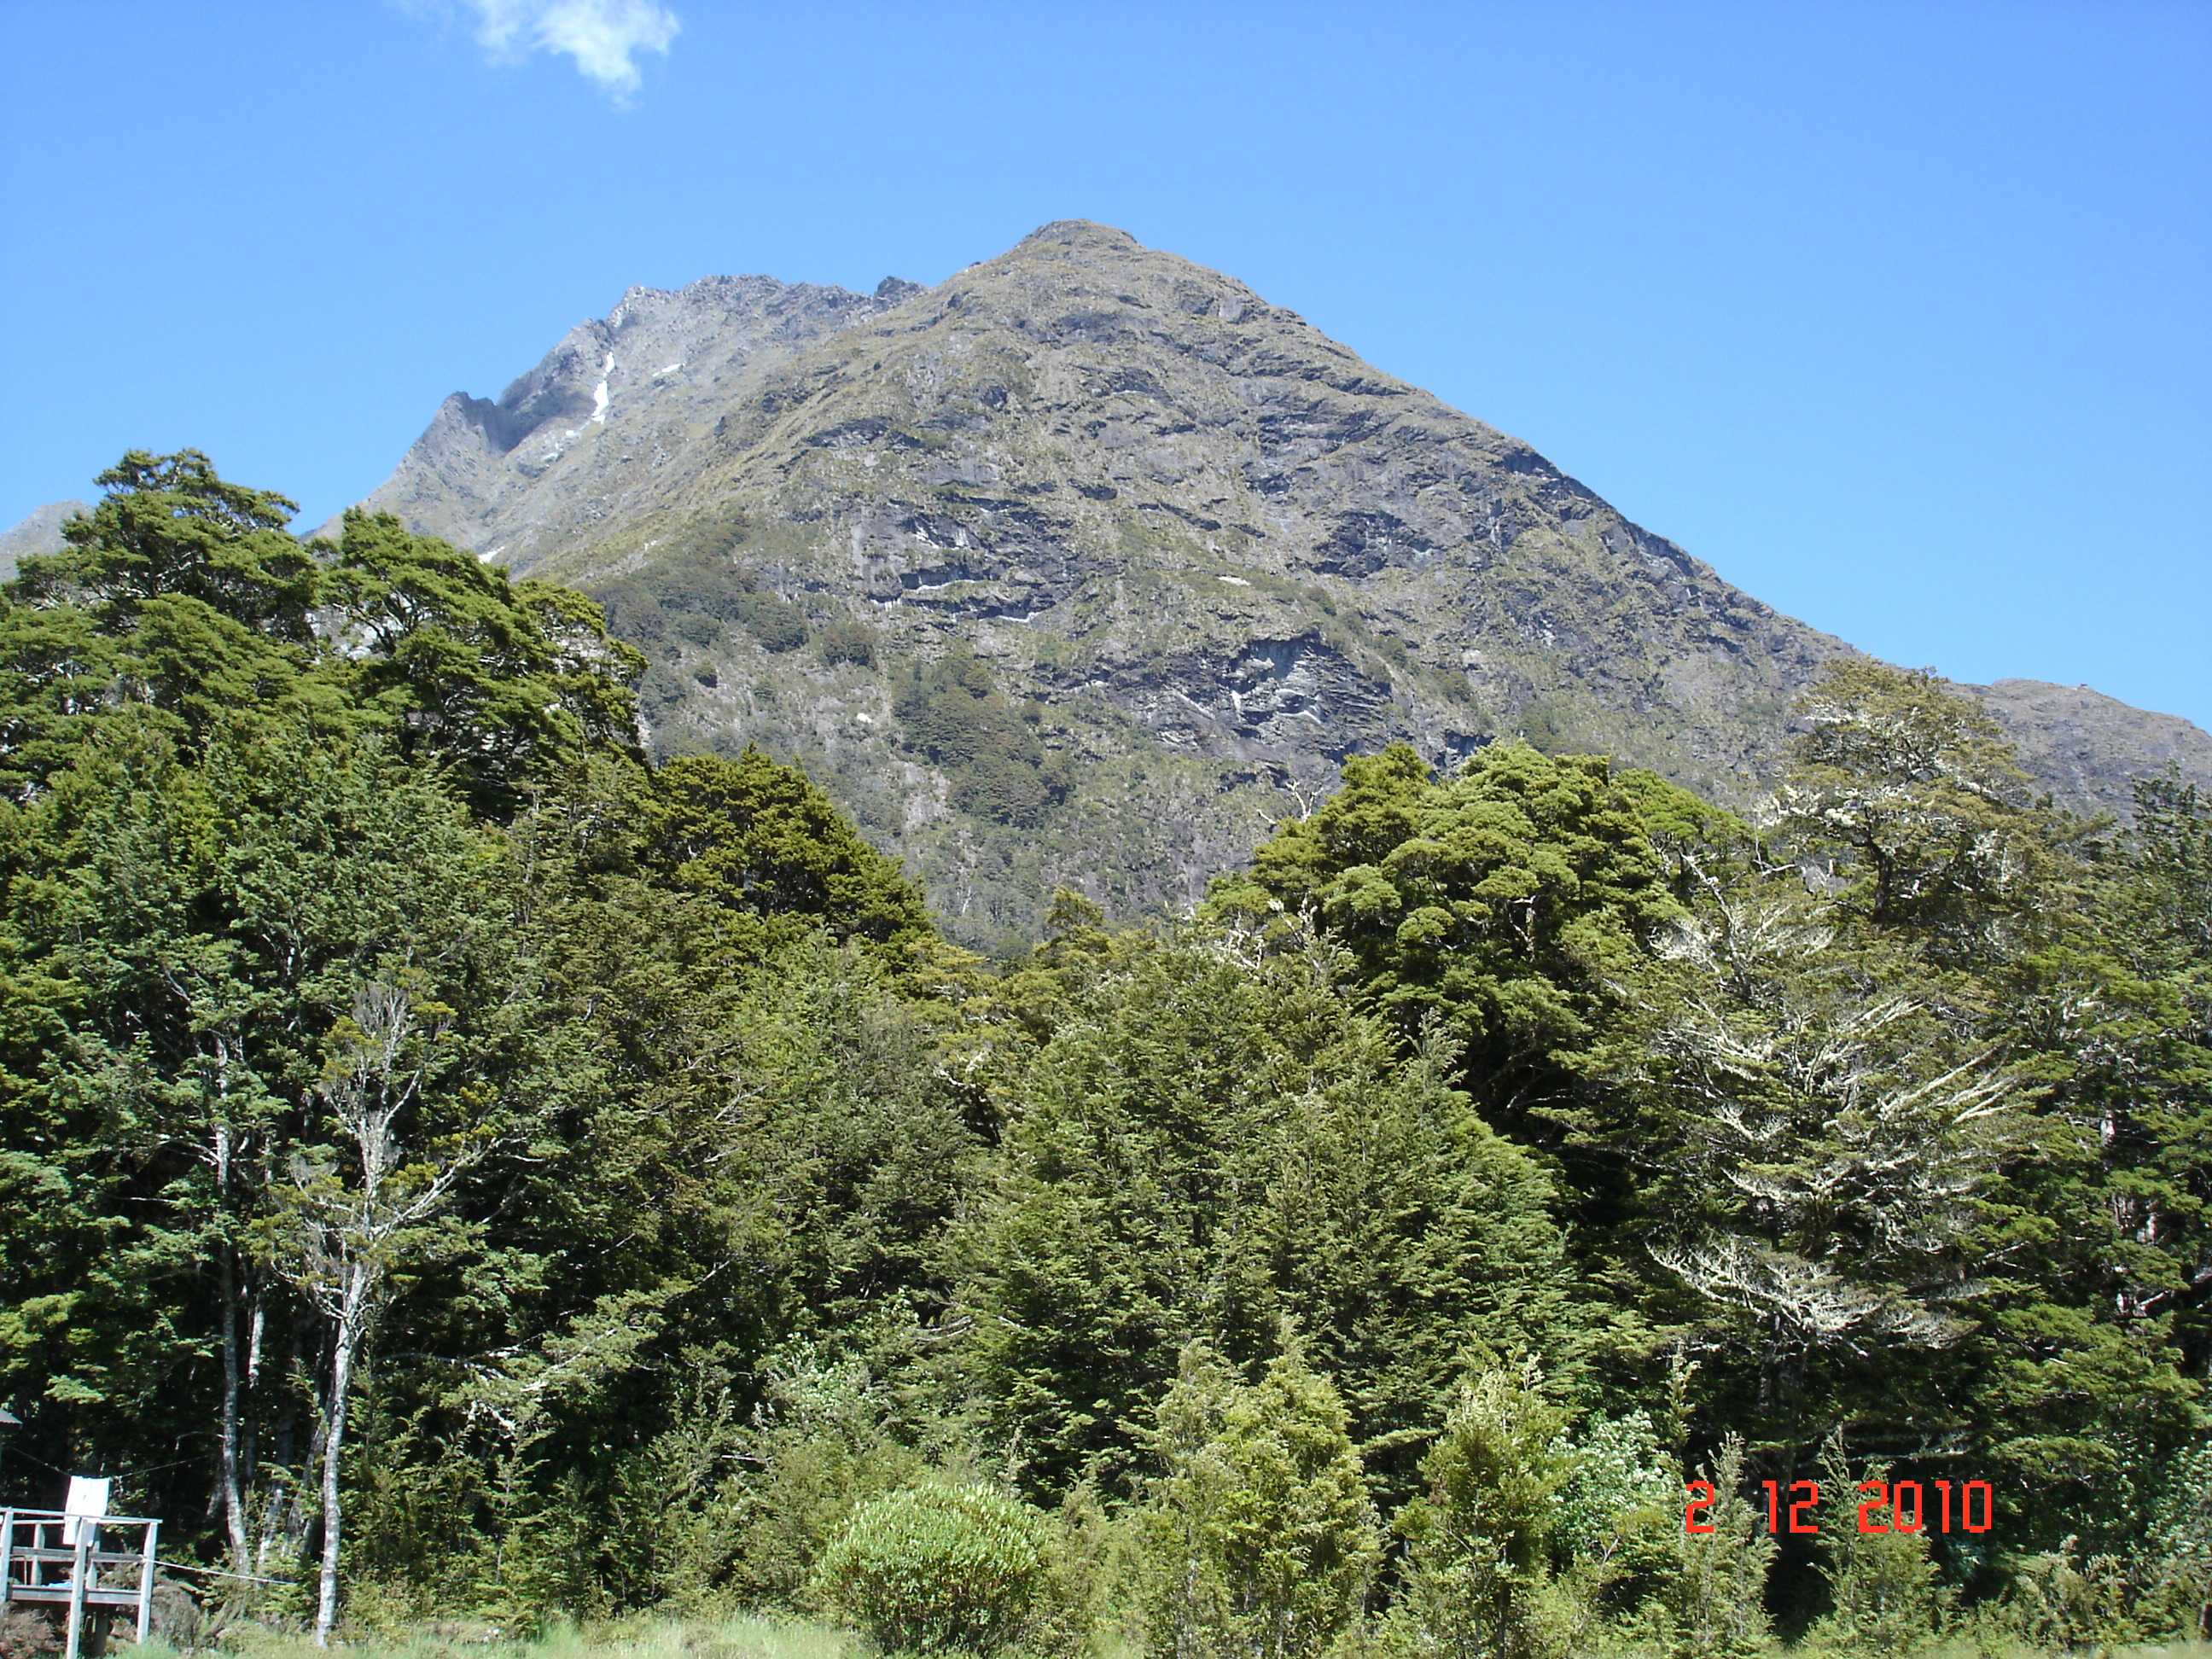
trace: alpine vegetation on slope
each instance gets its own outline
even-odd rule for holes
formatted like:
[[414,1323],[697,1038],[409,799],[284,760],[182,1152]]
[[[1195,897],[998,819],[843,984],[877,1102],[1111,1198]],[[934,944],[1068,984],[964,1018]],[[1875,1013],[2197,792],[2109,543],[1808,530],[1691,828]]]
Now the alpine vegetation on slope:
[[[1226,866],[1186,922],[1115,931],[1092,901],[1056,894],[1043,938],[998,969],[945,942],[911,881],[797,771],[757,752],[650,763],[634,741],[641,662],[582,596],[359,513],[331,544],[286,534],[289,504],[183,455],[125,457],[97,507],[0,596],[0,1395],[23,1421],[7,1470],[29,1492],[62,1468],[110,1468],[174,1560],[237,1575],[234,1613],[343,1632],[461,1614],[507,1627],[641,1609],[775,1608],[827,1617],[913,1652],[1176,1656],[1760,1654],[1783,1632],[1808,1652],[2059,1650],[2211,1631],[2212,811],[2179,777],[2145,778],[2124,831],[2047,807],[1984,712],[1928,678],[1848,659],[1801,700],[1769,830],[1644,770],[1503,740],[1444,770],[1403,744],[1346,760],[1336,793]],[[1032,728],[950,653],[907,685],[920,741],[1018,767]],[[1863,1485],[1986,1500],[1876,1537],[1847,1529]],[[1759,1492],[1824,1481],[1819,1535],[1775,1526]]]
[[[1441,763],[1504,738],[1613,753],[1722,799],[1738,799],[1778,763],[1790,698],[1847,647],[1759,605],[1674,545],[1636,526],[1526,446],[1380,371],[1238,283],[1095,224],[1063,222],[927,291],[889,280],[872,297],[744,278],[629,294],[604,322],[584,325],[495,404],[453,398],[371,502],[515,570],[556,574],[602,601],[611,629],[651,659],[641,700],[656,750],[735,752],[750,742],[804,761],[870,836],[911,860],[949,926],[975,941],[1026,934],[1056,885],[1077,886],[1121,914],[1189,902],[1279,816],[1326,788],[1343,756],[1402,740]],[[2037,771],[2071,800],[2125,809],[2129,778],[2172,760],[2212,781],[2212,738],[2076,693],[2012,687],[1992,701]],[[958,648],[962,681],[1008,731],[948,748],[902,690]]]

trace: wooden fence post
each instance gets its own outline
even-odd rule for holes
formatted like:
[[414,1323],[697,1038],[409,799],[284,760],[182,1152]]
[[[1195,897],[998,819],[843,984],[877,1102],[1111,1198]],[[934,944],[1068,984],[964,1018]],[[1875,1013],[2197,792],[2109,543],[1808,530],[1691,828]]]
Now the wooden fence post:
[[142,1565],[137,1611],[137,1641],[142,1644],[148,1640],[150,1631],[150,1613],[156,1566],[156,1548],[160,1521],[155,1518],[147,1522],[144,1537],[144,1559]]
[[64,1659],[81,1659],[81,1648],[91,1540],[93,1528],[88,1522],[79,1517],[74,1539],[64,1656]]

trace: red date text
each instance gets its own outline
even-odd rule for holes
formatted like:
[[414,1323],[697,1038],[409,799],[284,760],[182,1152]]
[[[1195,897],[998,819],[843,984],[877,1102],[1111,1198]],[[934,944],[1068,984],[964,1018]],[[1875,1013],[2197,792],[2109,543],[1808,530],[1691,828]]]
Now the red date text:
[[[1861,1534],[1987,1533],[1993,1527],[1993,1491],[1988,1481],[1887,1481],[1871,1480],[1858,1483],[1857,1529]],[[1765,1528],[1770,1534],[1817,1534],[1821,1486],[1817,1481],[1802,1480],[1784,1485],[1770,1480],[1764,1482]],[[1698,1480],[1686,1482],[1685,1532],[1708,1534],[1716,1531],[1709,1516],[1719,1496],[1711,1482]]]

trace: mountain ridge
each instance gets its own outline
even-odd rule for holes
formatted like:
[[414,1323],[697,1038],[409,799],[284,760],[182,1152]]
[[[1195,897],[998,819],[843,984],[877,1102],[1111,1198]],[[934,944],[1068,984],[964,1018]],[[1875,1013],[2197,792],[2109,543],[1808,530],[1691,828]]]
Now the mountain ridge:
[[0,583],[13,579],[22,557],[58,550],[64,544],[61,528],[71,517],[89,514],[91,508],[86,502],[73,499],[46,503],[35,508],[13,526],[0,532]]
[[[1678,545],[1636,525],[1525,443],[1378,368],[1240,282],[1086,221],[1057,221],[932,288],[888,279],[871,295],[754,276],[628,292],[606,318],[580,324],[495,400],[452,397],[369,503],[497,561],[582,586],[653,659],[643,700],[656,747],[732,749],[751,741],[803,761],[871,832],[915,865],[951,921],[977,939],[1025,933],[1052,884],[1075,885],[1120,909],[1187,901],[1281,815],[1328,787],[1341,755],[1404,737],[1443,765],[1503,735],[1604,750],[1738,803],[1777,761],[1796,691],[1850,646],[1740,591]],[[1978,690],[2043,781],[2074,805],[2124,809],[2126,776],[2170,763],[2212,784],[2212,739],[2186,723],[2066,688],[2008,681]],[[948,708],[975,730],[936,742]]]

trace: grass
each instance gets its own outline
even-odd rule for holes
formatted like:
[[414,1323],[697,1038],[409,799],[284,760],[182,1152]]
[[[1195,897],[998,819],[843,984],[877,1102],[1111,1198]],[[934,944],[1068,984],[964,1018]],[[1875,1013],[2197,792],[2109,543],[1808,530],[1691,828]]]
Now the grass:
[[[758,1613],[719,1620],[646,1616],[594,1624],[557,1623],[532,1636],[503,1637],[491,1625],[428,1623],[404,1633],[350,1633],[342,1624],[332,1649],[355,1659],[860,1659],[870,1651],[863,1639],[853,1632],[787,1617]],[[243,1659],[324,1659],[308,1635],[257,1626],[232,1626],[222,1638],[220,1651]],[[186,1659],[186,1652],[158,1639],[136,1648],[117,1643],[111,1650],[118,1659]]]
[[[333,1644],[350,1659],[874,1659],[873,1650],[863,1638],[849,1632],[782,1616],[759,1614],[726,1618],[682,1620],[647,1615],[592,1625],[557,1624],[532,1637],[501,1638],[489,1626],[428,1624],[409,1634],[357,1635]],[[222,1650],[242,1659],[323,1659],[308,1637],[258,1627],[233,1628],[222,1643]],[[2179,1642],[2094,1650],[2110,1659],[2212,1659],[2212,1643]],[[137,1648],[118,1642],[111,1650],[120,1659],[187,1659],[186,1652],[157,1639]],[[1987,1650],[1966,1641],[1921,1650],[1921,1659],[1990,1659]],[[2016,1659],[2037,1659],[2033,1650],[2016,1649]],[[1792,1650],[1777,1650],[1777,1659],[1789,1659]],[[1109,1659],[1135,1659],[1116,1651]]]

